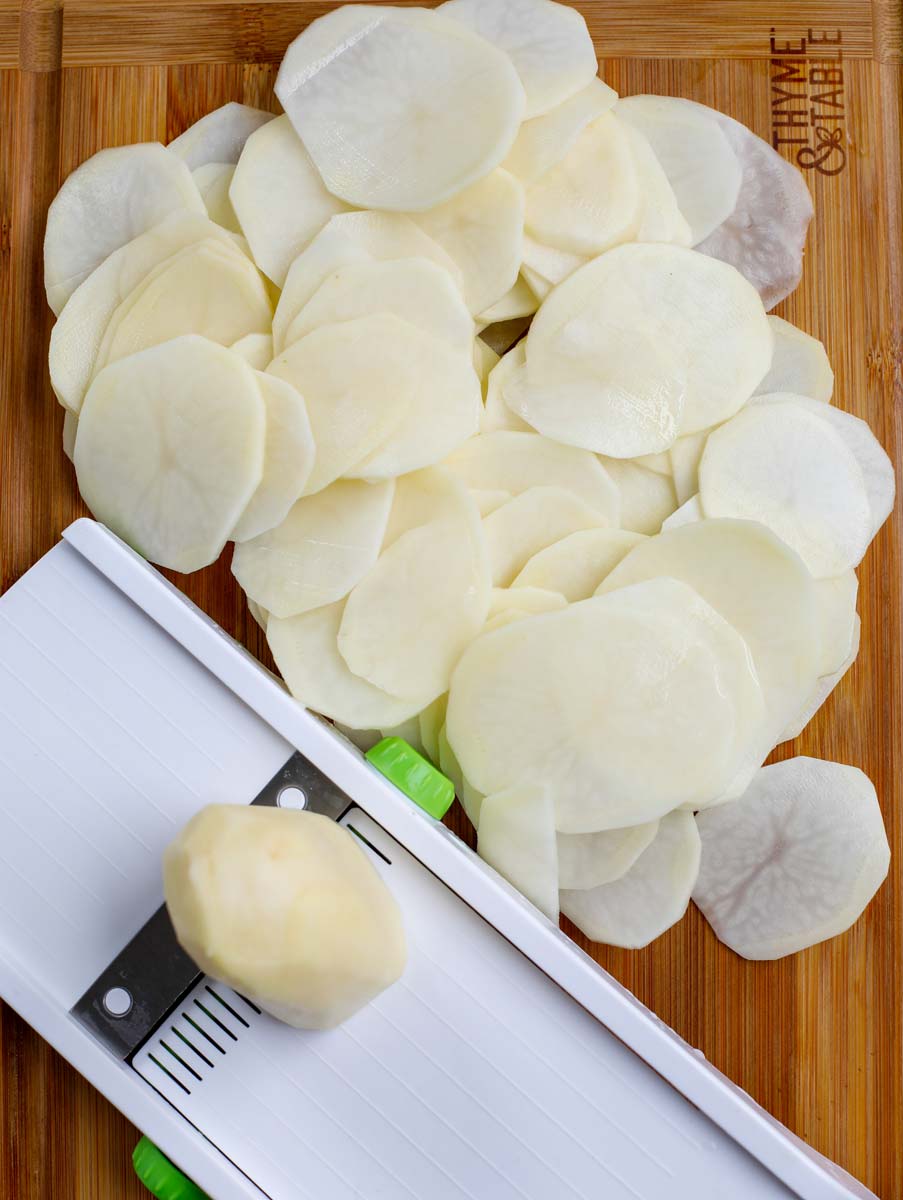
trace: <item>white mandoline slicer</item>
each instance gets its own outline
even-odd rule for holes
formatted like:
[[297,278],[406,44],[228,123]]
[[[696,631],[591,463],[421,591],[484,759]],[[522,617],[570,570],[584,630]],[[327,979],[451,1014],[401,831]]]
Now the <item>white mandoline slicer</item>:
[[[790,1134],[633,998],[447,830],[405,797],[332,728],[297,705],[276,679],[105,528],[83,519],[0,600],[0,994],[215,1200],[646,1200],[867,1197],[873,1194]],[[274,803],[302,791],[308,804],[352,828],[402,906],[411,956],[403,980],[336,1031],[308,1033],[282,1026],[195,969],[175,945],[162,905],[161,857],[164,846],[199,807],[213,801]]]

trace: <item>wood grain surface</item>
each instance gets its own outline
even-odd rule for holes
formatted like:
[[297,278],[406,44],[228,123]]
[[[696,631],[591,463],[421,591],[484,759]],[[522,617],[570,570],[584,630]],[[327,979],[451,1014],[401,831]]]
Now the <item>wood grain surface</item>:
[[[867,420],[899,465],[903,460],[903,286],[901,189],[903,16],[898,0],[701,0],[594,0],[580,5],[595,36],[603,76],[623,94],[652,91],[698,98],[735,116],[804,164],[816,206],[802,286],[776,311],[825,341],[837,374],[835,403]],[[878,785],[893,852],[890,880],[850,933],[778,963],[747,964],[718,943],[696,910],[644,952],[592,947],[598,962],[781,1121],[888,1200],[903,1199],[903,811],[901,807],[901,552],[899,512],[879,535],[859,571],[862,650],[858,661],[813,724],[778,756],[806,753],[860,765]],[[56,542],[64,526],[84,511],[60,443],[62,413],[50,390],[45,359],[52,318],[42,295],[41,250],[46,208],[66,173],[102,146],[172,137],[210,109],[232,98],[272,109],[275,66],[288,41],[329,3],[224,0],[0,0],[0,311],[3,315],[0,381],[0,588],[7,587]],[[124,1200],[144,1194],[130,1174],[129,1155],[137,1133],[7,1008],[0,1015],[0,1198],[6,1200]],[[259,655],[266,649],[224,562],[176,582],[206,611]]]

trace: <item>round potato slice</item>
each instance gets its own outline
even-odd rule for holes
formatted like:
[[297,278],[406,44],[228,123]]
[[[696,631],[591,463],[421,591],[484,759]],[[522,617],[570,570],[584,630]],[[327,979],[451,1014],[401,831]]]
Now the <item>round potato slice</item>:
[[484,798],[480,808],[477,849],[481,857],[557,925],[558,919],[558,862],[555,826],[555,805],[550,790],[541,783],[528,782]]
[[558,610],[566,607],[567,601],[561,593],[545,588],[530,586],[524,586],[516,589],[509,587],[494,587],[491,593],[488,620],[502,613],[514,611],[530,615]]
[[[433,466],[398,478],[393,502],[381,549],[386,550],[403,534],[412,529],[459,515],[462,507],[462,495],[461,482],[443,466]],[[468,493],[470,500],[474,501],[473,493]]]
[[514,373],[524,367],[526,346],[523,339],[513,346],[498,362],[490,372],[487,382],[485,403],[480,426],[483,435],[500,430],[514,430],[532,432],[531,427],[509,409],[504,399],[504,390],[506,382],[512,378]]
[[209,218],[232,233],[241,234],[241,228],[229,197],[229,191],[234,173],[234,166],[227,163],[212,162],[196,168],[192,172],[192,177],[201,195]]
[[565,155],[527,189],[525,229],[536,240],[573,254],[593,256],[633,237],[639,224],[642,208],[637,171],[629,139],[621,123],[609,112],[587,125]]
[[368,212],[347,212],[334,216],[292,263],[287,275],[273,320],[273,334],[276,351],[280,353],[285,346],[288,329],[299,313],[328,278],[343,267],[370,261],[385,262],[400,259],[425,258],[446,270],[463,293],[463,285],[459,270],[445,251],[408,217],[401,214]]
[[700,840],[693,817],[690,813],[673,812],[663,818],[652,841],[622,878],[592,889],[562,891],[560,897],[561,911],[592,941],[630,948],[639,948],[650,943],[681,919],[687,909],[700,867]]
[[669,451],[676,498],[679,504],[683,505],[693,497],[697,496],[699,490],[698,469],[708,434],[708,430],[698,433],[685,435],[677,439]]
[[448,200],[500,164],[512,146],[525,109],[524,91],[509,57],[461,24],[431,10],[349,5],[318,18],[289,45],[274,86],[277,95],[331,193],[361,208],[422,212]]
[[269,617],[269,613],[262,607],[249,597],[246,597],[247,605],[249,612],[254,620],[265,634]]
[[[673,391],[676,372],[685,373],[685,395],[678,433],[694,433],[727,419],[744,404],[767,371],[771,361],[773,335],[757,292],[734,268],[684,247],[660,244],[635,244],[617,247],[582,267],[556,288],[535,317],[527,340],[527,378],[532,388],[577,381],[614,378],[624,391],[642,402],[642,413],[652,415],[663,408],[659,396]],[[626,458],[668,447],[667,432],[661,434],[664,443],[613,455]],[[611,362],[617,363],[618,374],[612,377]]]
[[650,95],[638,95],[620,99],[614,109],[619,119],[635,126],[646,138],[661,166],[675,195],[680,212],[689,225],[692,246],[700,243],[729,218],[736,208],[743,177],[742,166],[728,137],[712,110],[671,97]]
[[339,268],[328,277],[297,314],[284,336],[284,347],[288,347],[305,335],[322,326],[380,313],[389,313],[467,354],[471,353],[474,340],[474,323],[452,278],[446,270],[425,258],[407,258],[391,261],[371,260]]
[[465,300],[471,313],[478,314],[498,302],[516,283],[521,265],[525,207],[524,189],[520,181],[507,171],[499,167],[446,202],[414,216],[416,223],[449,254],[461,272]]
[[479,824],[483,796],[474,789],[464,777],[456,757],[448,741],[444,723],[438,734],[439,765],[441,770],[455,785],[455,793],[468,819],[476,830]]
[[477,316],[477,323],[484,328],[489,325],[519,318],[532,316],[538,308],[538,300],[523,278],[519,274],[516,283],[500,299]]
[[587,86],[596,75],[597,65],[594,46],[583,17],[575,8],[548,0],[446,0],[438,12],[463,23],[504,52],[513,62],[526,93],[525,117],[530,118],[550,111]]
[[539,272],[534,270],[525,264],[522,264],[521,271],[522,276],[530,288],[536,296],[540,304],[544,301],[552,290],[553,284],[542,276]]
[[230,102],[208,113],[168,144],[167,150],[184,160],[191,171],[212,164],[236,164],[248,139],[258,128],[274,120],[274,114],[236,102]]
[[510,493],[499,490],[490,490],[472,489],[470,493],[477,505],[481,517],[485,517],[496,511],[500,507],[514,498]]
[[420,698],[418,710],[446,691],[451,673],[463,650],[482,627],[489,609],[490,591],[489,567],[482,528],[476,507],[463,486],[458,486],[454,510],[449,504],[447,515],[401,534],[349,595],[338,636],[338,647],[351,671],[396,696]]
[[702,843],[701,867],[692,897],[720,940],[746,959],[769,960],[791,954],[845,931],[857,920],[888,874],[890,851],[875,789],[868,777],[854,767],[799,756],[761,769],[741,799],[700,814],[697,820]]
[[80,492],[95,516],[151,561],[186,573],[215,562],[262,478],[266,422],[264,401],[252,370],[238,355],[194,334],[152,347],[105,367],[91,386],[80,415],[74,457]]
[[818,672],[820,676],[833,675],[847,660],[853,646],[857,619],[856,606],[858,591],[858,580],[853,570],[833,578],[820,580],[816,585],[816,601],[821,649]]
[[356,730],[367,730],[398,725],[415,715],[424,705],[420,700],[403,700],[382,691],[351,672],[337,647],[337,637],[346,601],[342,600],[289,618],[270,617],[267,624],[267,640],[277,666],[293,696],[308,708]]
[[542,589],[563,595],[571,603],[591,598],[606,577],[631,549],[643,540],[642,535],[618,529],[600,528],[575,532],[544,548],[531,557],[511,584],[511,589]]
[[774,335],[774,347],[771,367],[754,394],[791,393],[830,403],[833,392],[834,374],[824,346],[820,341],[779,317],[771,315],[768,319]]
[[851,643],[847,656],[837,669],[828,675],[821,676],[800,710],[781,732],[777,739],[778,744],[794,739],[799,736],[826,701],[855,661],[858,656],[860,646],[861,626],[860,618],[855,614],[853,625]]
[[533,183],[554,166],[569,150],[587,125],[610,110],[617,100],[617,93],[599,78],[593,78],[584,88],[543,115],[525,121],[521,126],[512,149],[503,165],[526,184]]
[[706,519],[697,494],[686,501],[679,507],[662,523],[661,532],[669,531],[684,525],[691,524]]
[[610,527],[608,517],[594,509],[568,489],[557,487],[534,487],[527,490],[498,508],[483,520],[483,525],[494,587],[508,587],[535,554],[572,533],[582,530]]
[[273,358],[273,349],[272,336],[267,333],[250,333],[235,341],[230,348],[235,352],[239,354],[257,371],[265,371],[267,367]]
[[291,385],[271,375],[258,371],[256,377],[266,409],[266,431],[263,478],[232,533],[232,541],[244,542],[280,525],[302,493],[313,466],[315,447],[303,398]]
[[439,735],[444,725],[447,702],[447,694],[443,694],[421,711],[418,717],[420,741],[423,747],[423,752],[434,765],[439,766]]
[[479,337],[475,337],[473,348],[473,364],[479,378],[484,397],[484,403],[490,373],[500,360],[499,355]]
[[652,821],[641,825],[586,834],[557,834],[559,881],[559,887],[564,890],[585,890],[596,888],[621,878],[633,865],[657,834],[660,822]]
[[634,239],[639,242],[665,242],[688,247],[692,245],[692,232],[688,222],[681,212],[672,186],[648,139],[637,126],[623,122],[630,143],[638,178],[641,200],[641,215]]
[[102,150],[81,164],[66,180],[49,207],[44,245],[44,271],[48,303],[57,316],[78,286],[112,253],[174,213],[205,214],[204,203],[185,163],[158,143],[141,143]]
[[523,239],[523,264],[535,271],[545,280],[554,285],[560,283],[588,261],[586,256],[573,254],[539,242],[529,236]]
[[872,535],[873,521],[863,474],[854,454],[828,422],[792,401],[753,404],[709,435],[699,468],[700,500],[706,516],[743,518],[766,525],[799,554],[815,578],[833,577],[855,567],[864,555]]
[[74,461],[74,448],[77,431],[78,419],[77,415],[67,408],[64,412],[62,436],[63,449],[66,456],[72,461]]
[[514,497],[535,486],[560,487],[569,490],[608,519],[612,527],[618,527],[620,515],[620,500],[617,488],[597,458],[588,452],[561,444],[533,433],[501,430],[472,439],[451,455],[444,465],[471,489],[505,491]]
[[294,259],[335,214],[346,211],[348,206],[327,190],[303,143],[299,139],[286,115],[264,124],[249,136],[236,166],[229,193],[229,197],[257,265],[280,288]]
[[389,517],[394,493],[393,481],[371,484],[341,479],[316,494],[297,501],[279,525],[235,547],[231,570],[247,595],[279,618],[289,617],[343,599],[377,561]]
[[646,535],[656,534],[661,530],[663,522],[674,513],[677,507],[677,500],[672,480],[668,477],[639,465],[634,461],[612,458],[603,458],[604,466],[619,489],[621,498],[621,525],[624,530]]
[[480,636],[467,648],[451,679],[447,717],[448,738],[469,781],[485,795],[533,777],[544,779],[556,794],[558,830],[570,833],[591,832],[654,820],[684,802],[718,795],[732,776],[763,716],[762,698],[744,641],[692,589],[674,580],[660,579],[529,618]]

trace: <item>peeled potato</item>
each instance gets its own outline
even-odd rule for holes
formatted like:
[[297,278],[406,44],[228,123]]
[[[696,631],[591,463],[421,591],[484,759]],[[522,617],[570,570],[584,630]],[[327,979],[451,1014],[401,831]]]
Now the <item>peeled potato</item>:
[[631,549],[643,540],[642,535],[624,530],[607,528],[595,528],[572,533],[555,542],[533,555],[512,582],[511,588],[515,590],[539,588],[562,594],[570,603],[591,598],[606,577]]
[[514,285],[492,305],[477,316],[477,323],[483,327],[499,322],[504,322],[518,318],[532,316],[538,308],[538,300],[523,278],[519,275]]
[[249,805],[209,805],[198,813],[167,848],[164,857],[164,887],[168,909],[179,942],[203,972],[226,982],[276,1017],[302,1029],[329,1029],[347,1019],[401,977],[406,961],[406,942],[401,914],[395,900],[353,835],[327,817],[307,812]]
[[633,865],[657,834],[660,822],[652,821],[645,824],[593,833],[557,835],[559,886],[562,890],[587,890],[620,879]]
[[544,114],[525,121],[521,126],[512,149],[503,165],[526,184],[533,183],[556,164],[568,151],[587,125],[610,110],[617,100],[617,93],[599,78],[592,78],[586,86]]
[[487,382],[485,403],[481,421],[481,433],[486,434],[501,430],[514,430],[531,432],[530,426],[508,408],[504,398],[505,383],[512,378],[514,372],[522,368],[525,363],[525,341],[521,340],[514,345],[495,365],[490,372]]
[[693,817],[690,813],[672,812],[661,819],[654,838],[628,871],[617,880],[589,890],[562,891],[560,897],[561,911],[592,941],[630,948],[639,948],[648,944],[677,922],[686,911],[699,870],[700,858],[700,840]]
[[267,367],[273,358],[273,349],[272,336],[268,333],[252,333],[244,336],[230,346],[233,352],[240,354],[256,371],[265,371]]
[[494,587],[491,593],[487,625],[497,616],[503,613],[516,612],[528,615],[560,610],[566,607],[567,600],[561,593],[545,588],[530,586],[516,587]]
[[[460,517],[463,506],[469,508],[469,501],[464,500],[460,481],[443,466],[434,466],[407,474],[397,479],[395,493],[383,542],[383,550],[387,549],[405,533],[412,529],[436,522]],[[474,498],[472,491],[469,496],[472,502]]]
[[370,484],[352,480],[339,480],[316,494],[296,501],[280,524],[235,547],[231,571],[248,596],[281,619],[341,600],[376,562],[384,536],[395,489],[393,481]]
[[637,461],[608,458],[603,459],[605,467],[619,489],[621,498],[621,525],[624,530],[646,535],[658,533],[663,523],[677,509],[677,501],[672,480],[668,477],[639,465]]
[[692,243],[692,232],[688,222],[681,212],[672,186],[647,137],[637,126],[624,122],[633,155],[639,183],[641,202],[641,216],[635,234],[635,240],[641,242],[666,242],[689,247]]
[[443,694],[421,711],[418,717],[420,740],[425,755],[434,765],[439,766],[439,734],[444,725],[447,702],[447,694]]
[[480,807],[477,848],[479,855],[557,925],[558,917],[558,866],[554,799],[548,788],[540,783],[525,783],[484,798]]
[[534,270],[525,264],[522,264],[521,271],[522,276],[541,304],[547,297],[553,288],[553,284],[542,276],[540,272]]
[[74,449],[77,430],[78,418],[76,414],[67,408],[64,413],[62,434],[63,448],[64,452],[70,461],[74,461]]
[[771,367],[756,390],[756,394],[791,393],[830,403],[833,391],[834,375],[824,345],[818,340],[779,317],[771,315],[768,319],[774,335],[774,349]]
[[453,197],[501,163],[511,146],[524,113],[525,93],[508,56],[448,16],[421,9],[348,5],[318,18],[291,43],[281,64],[274,89],[330,192],[357,207],[422,212]]
[[91,385],[80,415],[74,454],[79,490],[95,516],[149,560],[179,571],[193,571],[216,560],[262,479],[266,424],[265,407],[253,370],[236,354],[193,334],[158,345],[107,366]]
[[830,696],[857,658],[860,646],[861,624],[859,617],[855,614],[853,622],[851,641],[847,656],[834,671],[819,678],[800,709],[781,731],[777,739],[778,744],[798,737]]
[[699,490],[698,469],[708,434],[708,430],[682,436],[670,447],[669,452],[676,497],[679,504],[683,505],[693,497],[697,496]]
[[571,491],[560,487],[534,487],[527,490],[501,506],[484,519],[483,525],[494,587],[507,587],[536,553],[578,530],[609,527],[609,518],[588,505]]
[[702,843],[701,868],[692,896],[720,940],[747,959],[768,960],[791,954],[845,931],[859,918],[888,873],[890,850],[874,786],[857,768],[800,756],[762,769],[741,799],[700,814],[697,819]]
[[209,164],[236,164],[247,140],[260,126],[268,123],[274,119],[274,114],[235,102],[230,102],[210,112],[192,125],[170,143],[166,149],[184,160],[192,172]]
[[661,527],[662,533],[675,529],[681,526],[704,520],[705,516],[700,503],[698,493],[686,501],[664,520]]
[[155,141],[105,149],[85,161],[68,177],[48,209],[44,249],[44,269],[48,303],[58,316],[74,291],[109,255],[174,213],[190,212],[203,217],[205,206],[186,164]]
[[348,207],[328,190],[286,115],[264,124],[248,137],[236,166],[229,193],[229,197],[258,267],[281,288],[292,261],[335,214],[346,211]]
[[484,401],[490,373],[500,360],[499,355],[479,337],[475,337],[473,348],[473,364],[480,381],[484,396]]
[[208,216],[224,228],[237,234],[241,234],[241,227],[229,197],[229,191],[234,173],[234,165],[226,163],[210,162],[192,170],[192,177],[203,200]]
[[464,777],[456,757],[448,740],[444,722],[438,734],[439,769],[454,783],[455,793],[472,825],[477,828],[479,824],[483,796],[474,789]]
[[586,256],[570,253],[542,243],[530,237],[525,237],[523,241],[523,264],[536,272],[545,280],[554,286],[561,282],[589,260]]
[[853,646],[857,619],[856,608],[859,581],[852,570],[834,578],[819,580],[816,586],[816,604],[818,615],[820,644],[821,648],[818,671],[819,676],[831,675],[845,663]]

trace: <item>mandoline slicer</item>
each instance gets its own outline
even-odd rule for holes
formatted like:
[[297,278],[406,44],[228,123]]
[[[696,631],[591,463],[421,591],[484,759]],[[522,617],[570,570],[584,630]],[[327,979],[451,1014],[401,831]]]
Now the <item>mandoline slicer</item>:
[[[873,1195],[789,1133],[640,1004],[438,822],[409,799],[330,726],[301,708],[269,673],[119,540],[94,522],[82,520],[0,600],[0,994],[215,1200],[671,1200],[801,1197],[817,1200]],[[352,829],[402,907],[411,952],[405,977],[338,1030],[306,1033],[278,1024],[225,986],[199,975],[174,942],[162,902],[161,853],[181,825],[203,804],[220,801],[309,804]]]

